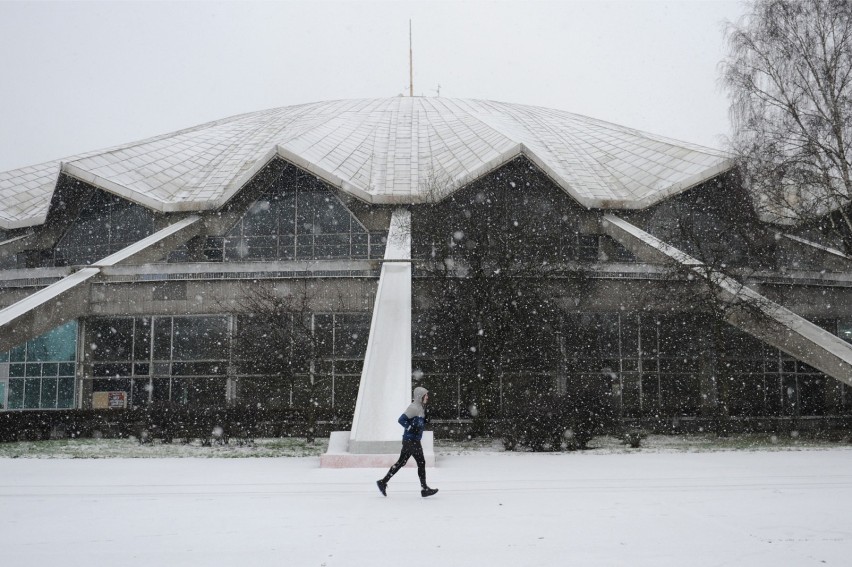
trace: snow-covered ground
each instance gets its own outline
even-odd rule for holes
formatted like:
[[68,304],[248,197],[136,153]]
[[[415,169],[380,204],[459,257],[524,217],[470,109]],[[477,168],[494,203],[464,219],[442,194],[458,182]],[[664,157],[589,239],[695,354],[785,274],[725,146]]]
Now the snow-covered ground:
[[317,566],[590,566],[791,566],[852,565],[852,449],[841,446],[803,450],[604,450],[551,454],[505,453],[492,446],[448,445],[439,448],[438,468],[429,471],[429,484],[441,489],[436,497],[421,499],[414,469],[403,469],[390,484],[388,498],[381,497],[373,482],[385,471],[370,469],[319,469],[317,456],[245,459],[172,458],[48,459],[0,458],[0,566],[31,566]]

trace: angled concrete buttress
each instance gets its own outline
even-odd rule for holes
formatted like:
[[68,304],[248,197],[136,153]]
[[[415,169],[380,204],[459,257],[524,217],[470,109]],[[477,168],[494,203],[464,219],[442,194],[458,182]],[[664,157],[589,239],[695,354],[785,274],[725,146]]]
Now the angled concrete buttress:
[[0,311],[0,352],[10,349],[42,334],[68,321],[86,315],[89,295],[88,283],[104,268],[131,261],[149,261],[152,256],[161,256],[177,245],[193,237],[201,226],[199,215],[191,215],[166,227],[147,237],[117,252],[71,274]]
[[628,222],[612,214],[608,214],[603,217],[602,227],[604,232],[632,250],[661,258],[667,258],[691,269],[698,275],[709,279],[716,289],[719,297],[725,301],[746,305],[747,309],[732,309],[726,320],[734,326],[798,359],[845,384],[852,385],[852,345],[756,292],[730,277],[718,272],[707,273],[701,262]]
[[85,284],[100,272],[99,268],[90,267],[79,270],[19,301],[0,311],[0,352],[8,350],[48,331],[67,321],[77,318],[84,312],[88,302],[88,288]]
[[[401,445],[402,428],[396,421],[411,401],[411,345],[412,269],[410,261],[410,212],[404,209],[396,209],[392,216],[387,245],[374,305],[372,320],[351,431],[333,432],[330,439],[328,452],[321,457],[321,467],[387,467],[397,460]],[[428,466],[434,466],[433,438],[430,432],[425,432],[422,443]]]

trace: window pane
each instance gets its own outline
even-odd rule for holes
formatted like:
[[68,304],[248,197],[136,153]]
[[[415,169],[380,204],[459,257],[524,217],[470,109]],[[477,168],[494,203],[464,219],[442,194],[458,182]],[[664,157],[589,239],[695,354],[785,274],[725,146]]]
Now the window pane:
[[24,380],[24,388],[25,392],[24,399],[24,408],[29,409],[35,409],[39,407],[41,394],[41,380],[38,378],[28,378]]
[[297,235],[297,259],[309,259],[313,258],[313,235],[311,234],[304,235],[304,234]]
[[643,375],[642,380],[643,412],[647,415],[650,413],[655,413],[659,411],[659,382],[658,377],[655,373],[650,375]]
[[176,402],[182,405],[205,406],[214,406],[219,405],[225,402],[225,380],[218,378],[172,378],[172,401]]
[[621,340],[622,346],[621,351],[623,357],[637,357],[639,353],[639,328],[636,316],[630,315],[626,315],[621,318]]
[[150,341],[151,337],[151,318],[136,318],[134,330],[134,352],[133,359],[139,361],[147,361],[150,359],[151,347]]
[[151,387],[150,380],[145,378],[134,378],[131,387],[132,389],[130,399],[128,403],[130,407],[134,408],[147,406],[149,402],[149,398]]
[[277,252],[277,237],[252,237],[243,239],[243,244],[245,248],[243,259],[248,260],[268,260],[275,259]]
[[765,375],[767,414],[776,416],[782,414],[783,400],[782,396],[787,395],[782,392],[782,380],[780,375],[776,373],[768,373]]
[[295,193],[284,193],[278,201],[278,206],[279,234],[296,234],[296,197]]
[[169,378],[154,378],[151,383],[152,385],[152,403],[156,404],[170,401],[171,391],[170,393],[171,379]]
[[242,261],[248,253],[248,250],[242,238],[231,238],[224,241],[224,255],[227,261]]
[[43,378],[41,386],[41,407],[51,409],[57,407],[57,379],[53,378]]
[[246,214],[243,218],[243,235],[247,236],[264,235],[271,235],[276,233],[277,226],[275,211],[268,199],[260,199],[251,206]]
[[87,336],[88,350],[93,360],[118,361],[131,360],[132,353],[133,325],[133,319],[127,318],[92,318],[89,323],[87,330]]
[[172,366],[172,375],[179,376],[196,376],[209,375],[226,374],[227,366],[223,360],[222,362],[175,362]]
[[171,360],[171,333],[172,319],[167,317],[163,318],[159,317],[155,318],[154,329],[154,359],[159,360]]
[[279,238],[277,257],[280,260],[291,260],[295,258],[295,246],[294,248],[295,238],[293,235],[281,235]]
[[10,379],[9,382],[8,405],[9,409],[22,409],[24,400],[24,379]]
[[765,384],[763,374],[736,373],[732,378],[729,384],[729,390],[728,394],[730,411],[731,415],[742,416],[755,416],[764,414],[765,398]]
[[263,406],[277,408],[288,407],[290,403],[290,381],[279,376],[265,376],[263,377],[240,377],[239,382],[239,398],[242,405],[247,406]]
[[325,235],[319,235],[315,236],[315,254],[317,258],[341,258],[349,256],[350,246],[348,234],[327,234]]
[[353,415],[359,387],[360,381],[360,376],[336,376],[334,383],[334,400],[335,414],[350,419]]
[[334,363],[335,373],[338,375],[352,374],[360,379],[363,366],[363,358],[359,360],[335,360]]
[[579,259],[583,261],[595,261],[598,259],[599,237],[598,235],[580,235],[579,240],[580,245],[579,252]]
[[316,234],[349,232],[350,228],[350,214],[336,198],[330,193],[316,193],[316,200],[315,223],[315,230]]
[[369,242],[367,233],[352,233],[352,241],[351,256],[354,258],[367,258],[369,249],[368,242]]
[[174,317],[174,360],[215,360],[228,358],[228,319],[224,317]]
[[335,337],[335,355],[339,357],[363,357],[366,350],[367,341],[369,333],[370,319],[369,315],[335,315],[336,326]]
[[454,376],[437,376],[431,375],[427,377],[428,379],[428,388],[430,392],[429,401],[431,417],[435,419],[456,419],[459,417],[458,408],[458,379]]
[[634,373],[626,373],[622,375],[622,409],[624,417],[638,417],[640,414],[640,384],[639,375]]
[[111,243],[116,248],[121,248],[128,244],[142,239],[153,232],[153,216],[151,212],[139,205],[121,200],[113,208],[110,220],[110,229]]
[[798,384],[795,376],[785,375],[783,378],[782,388],[783,402],[783,410],[786,415],[798,415]]
[[313,233],[314,211],[314,194],[311,192],[300,191],[297,196],[296,234],[309,233]]
[[385,249],[387,241],[387,233],[370,233],[370,244],[369,257],[375,259],[380,259],[384,257]]
[[700,384],[698,379],[695,375],[687,374],[660,375],[662,402],[664,410],[668,415],[697,415],[700,408]]
[[847,341],[848,342],[852,342],[852,320],[848,319],[840,319],[838,322],[838,336]]
[[74,404],[74,378],[58,378],[58,400],[57,407],[62,408],[71,408]]
[[311,391],[309,375],[299,375],[294,378],[292,392],[293,406],[297,408],[303,409],[307,407],[309,402]]
[[825,414],[826,386],[826,380],[825,375],[811,375],[799,377],[799,385],[800,415],[820,416]]
[[332,379],[328,376],[318,377],[315,380],[314,393],[313,398],[315,403],[318,407],[327,408],[331,408],[331,401]]
[[314,335],[318,352],[320,356],[331,356],[333,353],[333,315],[315,315],[314,320]]
[[96,363],[92,365],[92,375],[100,377],[118,377],[131,376],[132,372],[132,365],[129,363]]
[[26,349],[25,345],[20,345],[15,347],[10,350],[10,362],[21,362],[25,361]]

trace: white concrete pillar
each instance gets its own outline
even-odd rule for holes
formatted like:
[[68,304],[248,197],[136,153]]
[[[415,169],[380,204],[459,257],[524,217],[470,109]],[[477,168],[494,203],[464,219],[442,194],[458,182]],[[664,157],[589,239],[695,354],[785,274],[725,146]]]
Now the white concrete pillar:
[[397,208],[392,216],[385,255],[375,300],[371,326],[349,442],[349,452],[357,454],[376,454],[399,453],[402,430],[396,420],[411,401],[411,349],[412,268],[410,262],[411,256],[410,211]]

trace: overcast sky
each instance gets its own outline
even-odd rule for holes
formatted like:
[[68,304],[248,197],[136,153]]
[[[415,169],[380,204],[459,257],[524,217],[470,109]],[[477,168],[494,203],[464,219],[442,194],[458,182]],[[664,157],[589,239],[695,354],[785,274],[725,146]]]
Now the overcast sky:
[[741,2],[687,0],[673,1],[583,2],[516,1],[496,2],[455,1],[335,2],[318,0],[279,2],[0,2],[0,171],[129,142],[245,112],[321,100],[408,95],[408,21],[413,20],[415,95],[448,97],[487,99],[557,108],[712,147],[722,147],[729,127],[727,94],[718,86],[718,63],[724,55],[723,21],[736,21],[744,11]]

